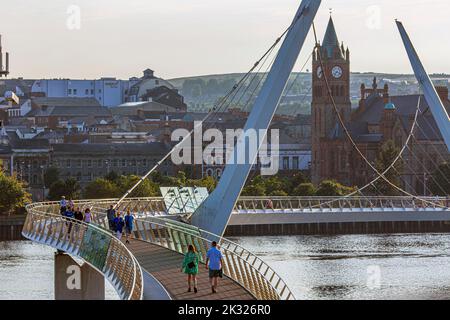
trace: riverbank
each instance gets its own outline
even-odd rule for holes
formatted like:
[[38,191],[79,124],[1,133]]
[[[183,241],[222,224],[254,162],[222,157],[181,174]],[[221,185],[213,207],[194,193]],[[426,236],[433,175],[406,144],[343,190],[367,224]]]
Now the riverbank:
[[6,241],[25,240],[21,233],[27,215],[9,215],[11,216],[4,215],[0,215],[0,241]]

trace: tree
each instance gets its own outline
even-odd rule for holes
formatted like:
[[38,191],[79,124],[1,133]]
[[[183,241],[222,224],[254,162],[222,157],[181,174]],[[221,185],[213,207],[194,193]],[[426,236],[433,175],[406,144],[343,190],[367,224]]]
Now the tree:
[[119,177],[119,176],[114,170],[112,171],[111,171],[104,177],[105,179],[110,181],[111,182],[116,183],[118,181]]
[[292,194],[296,196],[302,196],[306,197],[313,196],[315,195],[317,190],[316,189],[312,183],[302,183],[296,187],[293,191]]
[[[149,179],[144,179],[140,184],[135,190],[133,190],[129,197],[148,197],[159,196],[160,194],[159,190],[158,185]],[[135,175],[128,176],[121,176],[118,180],[117,186],[119,187],[120,194],[124,194],[136,184],[141,178]]]
[[77,180],[73,178],[69,178],[65,181],[59,180],[53,183],[50,187],[48,197],[51,200],[59,200],[63,195],[68,199],[79,199],[81,195],[81,188]]
[[31,202],[31,198],[30,194],[26,192],[23,183],[18,180],[15,176],[8,176],[0,171],[0,214],[9,214],[17,211],[25,206],[26,204]]
[[174,178],[162,175],[159,171],[154,171],[151,175],[151,181],[152,181],[159,186],[163,186],[168,187],[173,186],[177,186]]
[[44,174],[44,185],[47,187],[51,186],[52,184],[60,179],[60,175],[59,170],[55,167],[50,167],[48,168],[47,168]]
[[344,196],[351,193],[354,189],[354,188],[347,187],[333,180],[323,180],[325,181],[321,182],[316,192],[316,196]]
[[84,191],[84,195],[85,199],[96,199],[115,198],[120,196],[120,190],[118,186],[113,182],[109,180],[101,178],[98,178],[87,185]]
[[177,186],[182,186],[182,187],[186,186],[187,180],[186,173],[182,171],[178,171],[176,178],[177,180]]
[[265,186],[262,184],[252,184],[245,187],[244,187],[241,193],[242,196],[265,196]]
[[279,195],[281,194],[285,194],[287,195],[286,191],[283,190],[283,186],[285,186],[280,178],[276,176],[272,176],[269,178],[264,180],[265,191],[266,195],[273,196]]
[[[381,173],[387,170],[392,164],[399,154],[400,152],[399,148],[397,148],[392,140],[389,140],[382,145],[379,155],[376,160],[375,165],[376,169]],[[384,175],[388,181],[397,186],[400,186],[401,183],[400,178],[400,172],[402,171],[403,163],[400,158],[391,169]],[[376,191],[386,196],[393,196],[398,195],[398,190],[391,185],[382,178],[380,178],[375,184]]]
[[260,176],[258,176],[246,183],[248,184],[242,189],[241,195],[246,196],[265,196],[266,194],[266,187],[264,179]]
[[195,180],[188,180],[186,185],[187,185],[191,187],[202,187],[207,188],[208,191],[211,192],[215,189],[217,185],[217,182],[213,177],[209,176],[208,176],[201,179]]
[[297,188],[302,184],[307,183],[308,181],[302,172],[299,172],[295,174],[289,179],[287,179],[286,184],[285,184],[288,189],[287,193],[288,192],[290,194],[295,194],[296,196],[295,189]]
[[440,165],[433,173],[433,178],[429,180],[430,185],[430,189],[434,195],[442,196],[446,196],[450,195],[450,163],[446,162]]
[[282,190],[276,190],[272,192],[271,192],[270,196],[279,197],[284,197],[289,195],[284,191]]

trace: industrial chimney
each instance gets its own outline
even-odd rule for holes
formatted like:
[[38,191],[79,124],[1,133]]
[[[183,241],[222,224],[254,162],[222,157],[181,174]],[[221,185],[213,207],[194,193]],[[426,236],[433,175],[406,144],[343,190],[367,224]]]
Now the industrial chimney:
[[3,55],[1,41],[1,34],[0,37],[0,77],[5,76],[5,77],[8,76],[9,72],[9,54],[10,53],[6,52],[5,57],[5,67],[3,64]]

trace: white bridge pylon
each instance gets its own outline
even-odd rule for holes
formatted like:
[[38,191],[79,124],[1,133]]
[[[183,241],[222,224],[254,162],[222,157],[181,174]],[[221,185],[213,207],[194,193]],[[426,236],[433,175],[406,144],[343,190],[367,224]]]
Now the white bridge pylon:
[[[243,133],[239,138],[232,154],[232,159],[238,159],[237,150],[249,150],[255,148],[250,148],[246,142],[245,133],[251,131],[256,132],[267,131],[288,81],[290,75],[294,67],[322,0],[303,0],[298,10],[264,84],[257,98],[244,128]],[[222,235],[229,221],[231,214],[257,156],[257,152],[247,152],[249,159],[242,164],[228,163],[217,187],[195,212],[192,217],[192,224],[218,235]],[[265,136],[259,136],[257,150],[259,150],[264,142]]]
[[400,21],[396,21],[396,23],[400,33],[406,50],[417,80],[423,89],[425,98],[446,144],[449,152],[450,152],[450,118],[437,92],[420,59],[403,25]]

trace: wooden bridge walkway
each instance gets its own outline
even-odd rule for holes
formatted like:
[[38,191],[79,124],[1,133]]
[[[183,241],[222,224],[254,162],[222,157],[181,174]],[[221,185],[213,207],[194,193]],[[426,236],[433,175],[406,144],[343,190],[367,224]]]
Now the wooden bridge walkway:
[[198,293],[191,292],[187,292],[187,276],[181,270],[183,255],[165,248],[139,240],[130,240],[130,244],[126,245],[133,254],[142,268],[149,273],[161,283],[174,300],[254,300],[254,297],[244,288],[235,282],[225,276],[219,280],[217,293],[212,294],[207,271],[204,264],[199,265],[199,273],[197,277],[198,285]]

